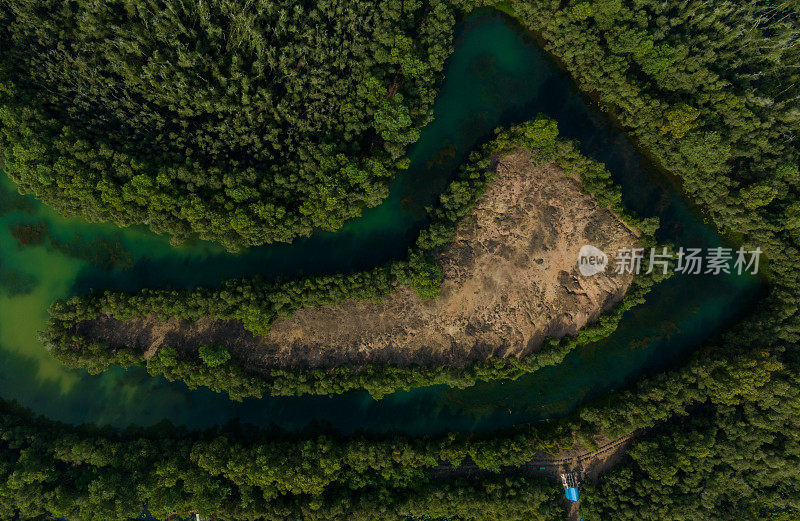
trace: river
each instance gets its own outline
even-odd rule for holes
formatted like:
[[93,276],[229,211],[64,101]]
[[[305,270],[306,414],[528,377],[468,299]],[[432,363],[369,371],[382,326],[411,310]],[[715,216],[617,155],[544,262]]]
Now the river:
[[236,403],[208,390],[190,391],[182,384],[151,377],[141,369],[114,369],[98,377],[65,368],[47,354],[35,335],[45,326],[47,306],[57,298],[108,288],[134,290],[146,287],[212,285],[226,278],[260,274],[270,277],[355,270],[402,257],[425,221],[425,205],[431,205],[469,151],[492,137],[494,128],[524,121],[541,113],[557,120],[562,136],[579,141],[582,153],[604,162],[623,191],[625,204],[642,216],[658,216],[662,223],[660,237],[686,247],[714,247],[723,241],[672,185],[588,99],[582,97],[569,78],[515,22],[496,12],[477,12],[458,25],[455,51],[447,63],[445,78],[434,107],[434,118],[411,151],[411,167],[393,182],[388,200],[334,233],[320,233],[290,245],[264,246],[234,256],[211,244],[197,243],[173,249],[166,239],[139,228],[122,229],[62,217],[30,197],[17,197],[12,183],[3,175],[0,197],[0,395],[48,417],[75,424],[152,425],[164,420],[196,429],[236,420],[261,426],[275,425],[292,430],[324,422],[344,432],[365,429],[380,431],[401,430],[416,434],[448,431],[483,431],[565,415],[583,402],[625,385],[640,375],[668,367],[736,318],[760,291],[760,282],[753,276],[675,276],[652,291],[646,304],[627,312],[618,330],[606,340],[573,351],[561,364],[512,381],[484,383],[462,390],[438,386],[396,393],[377,402],[364,392],[330,397],[267,398]]

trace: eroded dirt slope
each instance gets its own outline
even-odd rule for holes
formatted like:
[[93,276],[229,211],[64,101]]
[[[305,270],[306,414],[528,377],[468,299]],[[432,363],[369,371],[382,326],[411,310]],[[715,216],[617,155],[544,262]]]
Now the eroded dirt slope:
[[589,278],[577,274],[577,255],[581,246],[588,243],[607,251],[636,244],[635,232],[627,228],[613,213],[598,206],[581,188],[579,183],[554,165],[534,167],[525,151],[502,158],[498,165],[497,178],[478,203],[471,219],[460,226],[454,244],[439,257],[446,277],[438,300],[425,301],[407,288],[399,289],[382,302],[348,302],[342,305],[300,310],[291,317],[275,320],[267,344],[281,359],[304,360],[310,365],[327,365],[335,361],[447,362],[455,365],[478,358],[524,354],[537,348],[545,336],[572,334],[622,298],[633,277],[614,274],[612,269]]

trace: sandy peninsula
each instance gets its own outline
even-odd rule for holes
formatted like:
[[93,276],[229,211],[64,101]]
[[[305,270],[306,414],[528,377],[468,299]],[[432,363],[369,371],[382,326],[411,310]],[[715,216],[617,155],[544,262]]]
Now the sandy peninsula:
[[577,256],[581,246],[591,244],[607,252],[637,245],[639,234],[611,211],[598,205],[582,188],[580,181],[553,164],[535,166],[528,151],[520,150],[497,160],[496,177],[478,202],[470,217],[459,225],[453,244],[437,256],[445,275],[439,299],[423,300],[408,288],[399,287],[380,302],[354,301],[318,308],[302,308],[290,317],[276,319],[267,338],[253,336],[236,321],[204,319],[192,324],[174,318],[162,323],[150,316],[124,322],[103,316],[79,326],[80,334],[115,345],[135,346],[150,355],[166,344],[192,351],[206,344],[223,344],[251,370],[267,370],[274,367],[323,368],[345,365],[358,366],[366,363],[463,365],[479,359],[525,355],[537,349],[545,337],[571,335],[618,302],[629,288],[634,276],[616,274],[610,265],[605,272],[587,278],[578,274]]

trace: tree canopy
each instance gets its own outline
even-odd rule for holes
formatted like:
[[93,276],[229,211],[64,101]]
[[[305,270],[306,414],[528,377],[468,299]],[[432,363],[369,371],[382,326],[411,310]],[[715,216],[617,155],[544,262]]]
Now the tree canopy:
[[305,3],[267,0],[109,0],[24,0],[0,3],[0,150],[5,168],[24,192],[35,194],[65,214],[125,225],[142,223],[180,239],[194,235],[218,241],[232,249],[307,236],[315,229],[334,230],[386,196],[388,180],[406,163],[400,159],[428,119],[440,71],[450,51],[454,21],[450,6],[437,0],[387,1],[325,0]]

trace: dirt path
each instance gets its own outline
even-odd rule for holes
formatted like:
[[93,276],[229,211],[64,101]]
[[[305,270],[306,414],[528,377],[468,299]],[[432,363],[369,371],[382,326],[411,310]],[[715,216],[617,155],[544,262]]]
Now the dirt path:
[[[566,451],[554,456],[543,452],[539,453],[530,461],[519,467],[503,467],[503,471],[515,471],[528,475],[552,478],[560,480],[561,474],[567,472],[581,472],[585,479],[596,480],[599,474],[614,466],[634,439],[641,434],[640,430],[629,435],[616,439],[600,439],[597,450],[578,449]],[[433,468],[435,477],[446,476],[468,476],[487,472],[469,460],[456,467],[444,463]]]
[[[629,446],[644,431],[637,431],[629,435],[616,439],[598,439],[598,449],[593,451],[582,449],[567,451],[555,456],[544,453],[538,454],[534,459],[519,467],[503,467],[502,471],[510,473],[520,473],[527,476],[533,476],[545,478],[552,481],[554,487],[562,490],[561,473],[578,472],[582,480],[596,483],[600,474],[610,469],[620,462]],[[477,477],[488,473],[469,461],[457,467],[444,464],[434,467],[434,477]],[[566,521],[579,521],[580,501],[574,503],[563,498],[563,503]]]
[[573,334],[618,302],[630,286],[633,274],[616,275],[612,266],[592,277],[583,277],[577,271],[577,255],[582,245],[591,244],[607,252],[638,244],[638,232],[627,227],[619,218],[583,192],[580,182],[555,165],[534,166],[527,151],[521,150],[498,159],[495,178],[469,218],[458,227],[453,245],[439,255],[445,278],[439,299],[423,300],[407,288],[399,288],[380,302],[349,301],[333,306],[300,309],[292,317],[276,319],[268,338],[254,338],[237,321],[202,320],[193,324],[173,319],[161,323],[154,317],[144,317],[124,323],[106,317],[81,325],[81,334],[117,345],[134,345],[149,354],[168,344],[190,352],[208,343],[225,345],[253,371],[282,367],[324,368],[345,365],[357,367],[365,363],[460,365],[495,356],[521,356],[536,350],[546,336],[558,337]]

